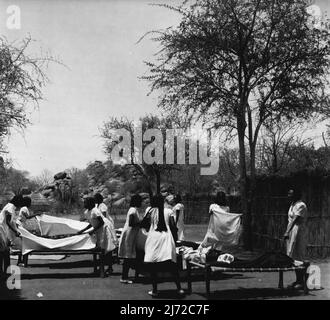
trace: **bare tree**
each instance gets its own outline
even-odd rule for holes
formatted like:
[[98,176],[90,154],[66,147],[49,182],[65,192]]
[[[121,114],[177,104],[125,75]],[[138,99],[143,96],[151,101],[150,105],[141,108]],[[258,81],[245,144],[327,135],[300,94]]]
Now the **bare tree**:
[[47,169],[43,169],[42,172],[38,176],[34,178],[34,182],[36,183],[39,188],[42,188],[52,183],[54,179],[53,180],[53,175],[51,171]]
[[14,127],[24,129],[30,123],[28,116],[27,107],[30,103],[33,107],[38,107],[39,101],[43,98],[42,89],[49,80],[44,71],[50,61],[61,63],[48,54],[38,57],[27,54],[27,50],[33,40],[29,37],[25,38],[19,42],[9,42],[4,37],[0,37],[0,152],[4,149],[3,142],[4,137],[10,133],[10,128]]
[[308,129],[298,123],[292,122],[287,123],[273,123],[269,124],[262,129],[261,137],[258,148],[257,165],[260,172],[268,174],[277,174],[282,173],[287,169],[289,164],[292,159],[292,155],[291,151],[292,147],[302,147],[311,143],[312,139],[304,137],[304,135]]

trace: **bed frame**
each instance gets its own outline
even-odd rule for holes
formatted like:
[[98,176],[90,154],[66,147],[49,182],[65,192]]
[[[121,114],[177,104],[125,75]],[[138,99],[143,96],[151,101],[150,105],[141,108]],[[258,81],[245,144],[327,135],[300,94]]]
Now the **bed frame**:
[[96,249],[84,250],[62,250],[32,251],[28,253],[23,255],[19,255],[18,262],[19,264],[22,260],[23,261],[23,265],[24,267],[28,267],[28,259],[29,255],[33,254],[40,255],[93,255],[93,263],[94,273],[97,273],[98,266],[99,264],[99,273],[101,278],[105,278],[104,263],[105,258],[104,260],[105,255],[104,250],[99,248],[94,248]]
[[304,262],[304,264],[300,266],[295,267],[279,268],[240,268],[220,267],[215,264],[209,263],[200,263],[188,260],[186,260],[187,268],[188,276],[187,274],[188,286],[188,292],[191,293],[192,291],[192,270],[195,269],[203,270],[206,288],[206,293],[208,297],[210,294],[210,285],[212,273],[217,271],[219,272],[236,273],[238,272],[243,273],[247,272],[251,273],[256,272],[279,272],[279,278],[278,289],[284,289],[283,282],[283,273],[289,271],[295,271],[300,270],[304,271],[304,293],[308,295],[308,288],[307,284],[308,276],[307,270],[310,264],[309,262]]

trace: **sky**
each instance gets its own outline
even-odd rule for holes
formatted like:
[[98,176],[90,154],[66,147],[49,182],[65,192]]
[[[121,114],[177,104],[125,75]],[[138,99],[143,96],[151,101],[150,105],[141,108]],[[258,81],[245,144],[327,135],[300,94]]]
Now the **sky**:
[[[45,168],[54,173],[73,167],[84,168],[90,161],[106,159],[102,150],[103,142],[100,136],[99,129],[106,120],[113,116],[127,116],[135,119],[147,113],[157,113],[157,96],[147,96],[149,84],[137,78],[147,72],[143,60],[150,60],[158,48],[151,40],[145,40],[138,44],[136,43],[147,31],[161,29],[177,24],[180,16],[175,12],[149,5],[149,3],[175,3],[175,1],[143,0],[61,0],[57,1],[45,0],[0,0],[0,34],[6,36],[10,41],[19,40],[29,35],[35,40],[29,49],[32,55],[48,51],[55,57],[59,58],[67,67],[54,63],[50,64],[46,72],[51,81],[43,88],[44,100],[40,102],[40,108],[31,113],[32,124],[22,134],[14,130],[8,140],[9,155],[15,168],[29,171],[32,176],[38,176]],[[9,30],[6,26],[6,20],[9,15],[6,10],[12,4],[19,6],[21,13],[21,30]],[[330,0],[315,0],[323,12],[330,11]],[[314,133],[319,136],[322,129]]]

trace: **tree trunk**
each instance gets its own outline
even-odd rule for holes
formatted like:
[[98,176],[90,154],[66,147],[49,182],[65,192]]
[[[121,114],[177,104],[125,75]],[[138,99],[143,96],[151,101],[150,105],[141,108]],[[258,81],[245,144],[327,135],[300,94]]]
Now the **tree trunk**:
[[243,242],[245,250],[251,250],[252,246],[251,227],[251,213],[248,198],[249,200],[248,193],[248,184],[247,175],[246,160],[245,137],[245,133],[246,123],[243,115],[242,117],[238,117],[237,123],[237,127],[239,147],[240,176],[240,188],[241,202],[243,214]]
[[160,187],[161,181],[160,174],[159,170],[156,170],[156,186],[157,194],[160,194],[160,190],[161,192]]
[[247,203],[248,205],[247,209],[248,214],[247,214],[249,221],[248,220],[249,228],[249,236],[250,242],[248,246],[250,251],[251,250],[253,249],[253,245],[252,220],[252,213],[254,200],[255,196],[256,186],[256,166],[255,162],[256,154],[256,141],[255,141],[251,143],[250,144],[250,177],[248,195]]

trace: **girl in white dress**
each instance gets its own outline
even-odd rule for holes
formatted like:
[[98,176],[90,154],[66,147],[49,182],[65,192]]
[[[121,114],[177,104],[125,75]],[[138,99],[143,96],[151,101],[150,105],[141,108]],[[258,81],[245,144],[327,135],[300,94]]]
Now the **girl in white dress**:
[[[114,221],[113,220],[109,213],[107,205],[103,202],[104,198],[103,197],[100,193],[96,193],[94,196],[95,204],[96,202],[96,207],[102,214],[104,218],[108,220],[109,224],[109,227],[112,234],[112,238],[116,239],[116,245],[118,248],[118,243],[117,238]],[[108,258],[112,261],[112,252],[109,252]],[[109,270],[112,274],[113,270],[111,267]],[[112,262],[109,263],[112,264]]]
[[172,208],[174,215],[176,226],[178,230],[177,232],[177,236],[179,241],[184,241],[184,205],[180,202],[182,202],[181,196],[178,194],[177,194],[174,200],[175,204],[176,205]]
[[31,208],[32,201],[30,197],[26,196],[27,197],[23,197],[23,205],[19,212],[16,222],[17,226],[21,227],[26,228],[26,221],[42,214],[42,212],[37,213],[33,214],[29,211],[30,206]]
[[[209,242],[208,235],[211,234],[215,234],[216,232],[212,217],[213,214],[219,212],[225,212],[229,213],[230,209],[228,205],[227,207],[227,203],[226,194],[222,191],[218,191],[215,196],[214,199],[213,203],[210,205],[209,210],[210,219],[207,231],[205,236],[198,249],[200,251],[202,251],[204,247],[209,247],[210,243]],[[222,244],[216,242],[216,243],[212,245],[212,248],[216,250],[221,250],[222,248]]]
[[176,215],[174,211],[173,212],[173,208],[175,205],[175,199],[174,195],[170,194],[165,198],[164,203],[164,208],[170,210],[169,223],[169,230],[171,231],[173,238],[175,242],[178,241],[178,228],[176,222]]
[[[291,203],[288,213],[288,225],[286,231],[284,235],[284,240],[286,240],[286,247],[287,255],[293,259],[300,261],[304,261],[305,256],[305,252],[307,244],[307,236],[305,227],[305,223],[307,212],[307,207],[305,203],[301,200],[301,191],[297,189],[293,190],[291,189],[288,193],[288,197]],[[299,271],[296,271],[296,281],[288,287],[296,289],[303,289],[303,273]]]
[[112,252],[117,246],[117,239],[111,231],[111,227],[110,223],[95,206],[95,200],[91,197],[87,197],[84,201],[84,208],[86,209],[85,213],[85,217],[89,224],[87,227],[77,233],[80,234],[87,230],[92,229],[89,233],[91,235],[95,233],[96,237],[96,245],[100,248],[104,250],[105,254],[105,260],[108,265],[108,269],[105,271],[109,275],[112,271]]
[[10,264],[10,243],[15,240],[16,237],[20,237],[20,233],[17,228],[15,221],[15,216],[16,212],[23,204],[23,196],[14,196],[10,202],[1,210],[0,215],[0,274],[5,273]]
[[126,221],[120,237],[119,246],[118,256],[124,260],[123,262],[122,277],[120,282],[128,284],[134,283],[128,279],[129,269],[135,264],[136,254],[136,250],[137,236],[139,231],[140,219],[138,209],[142,204],[142,197],[138,194],[132,196],[130,203],[130,207],[128,211]]
[[157,288],[157,271],[168,271],[172,273],[174,277],[178,292],[181,296],[184,293],[181,287],[178,268],[176,262],[176,246],[169,227],[170,222],[170,218],[173,214],[172,210],[168,208],[164,208],[164,200],[161,195],[157,195],[153,200],[154,206],[151,210],[151,224],[145,246],[145,255],[144,260],[148,265],[152,280],[152,291],[148,292],[148,294],[154,297],[158,295]]
[[108,220],[113,222],[113,220],[110,216],[109,214],[107,205],[103,202],[104,198],[103,197],[100,193],[96,193],[94,196],[95,204],[96,202],[96,207],[100,210],[104,217],[108,219]]

